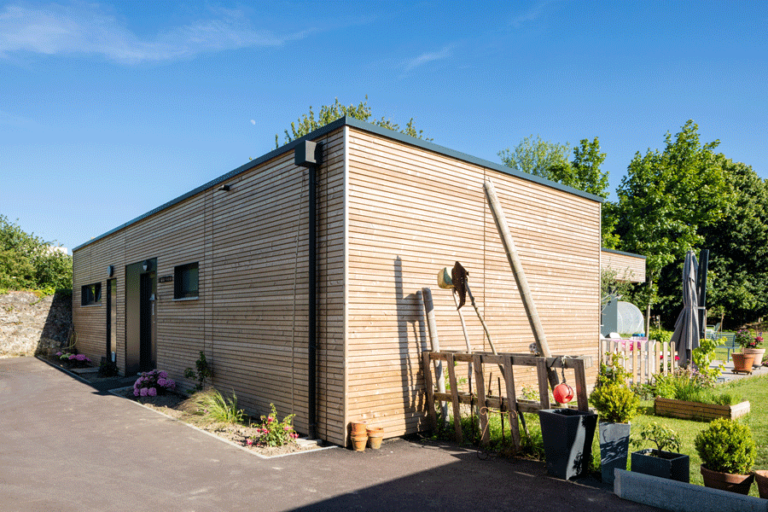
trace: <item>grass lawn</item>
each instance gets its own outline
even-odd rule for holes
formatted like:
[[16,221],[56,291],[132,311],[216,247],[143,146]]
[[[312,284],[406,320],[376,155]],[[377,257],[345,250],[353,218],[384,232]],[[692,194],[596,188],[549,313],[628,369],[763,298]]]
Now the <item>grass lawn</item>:
[[[751,413],[737,420],[750,427],[757,447],[757,458],[753,469],[768,469],[768,376],[746,378],[720,385],[718,389],[727,390],[742,397],[750,402]],[[673,429],[679,434],[682,440],[681,452],[690,456],[690,480],[691,484],[704,485],[700,470],[701,460],[696,452],[694,441],[697,434],[708,426],[708,422],[685,420],[655,416],[653,412],[653,401],[642,401],[639,414],[632,421],[633,439],[644,425],[655,422]],[[543,459],[543,452],[540,447],[540,429],[537,414],[524,414],[531,437],[529,441],[524,440],[524,450],[530,456]],[[508,421],[505,420],[505,431],[506,447],[501,440],[501,424],[498,412],[490,415],[489,428],[491,439],[491,451],[509,452],[510,436]],[[470,438],[473,431],[470,417],[462,417],[462,423],[465,439]],[[600,456],[597,431],[593,443],[593,467],[598,467]],[[756,483],[751,490],[750,495],[758,496]],[[630,445],[630,453],[641,449]],[[453,429],[449,427],[445,434],[450,435]],[[641,448],[652,448],[652,443]]]

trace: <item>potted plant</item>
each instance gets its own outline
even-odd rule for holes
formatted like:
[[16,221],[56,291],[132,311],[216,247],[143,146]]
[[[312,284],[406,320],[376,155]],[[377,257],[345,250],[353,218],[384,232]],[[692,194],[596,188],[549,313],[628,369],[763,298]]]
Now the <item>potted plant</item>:
[[743,347],[743,354],[753,354],[754,356],[753,367],[757,368],[761,365],[765,351],[765,348],[759,348],[763,342],[763,338],[761,333],[754,337],[755,338],[750,338],[747,342]]
[[632,471],[668,479],[689,483],[690,478],[689,471],[689,456],[679,453],[681,446],[681,440],[674,430],[654,422],[643,428],[640,432],[640,438],[632,441],[633,445],[639,447],[648,442],[652,442],[656,445],[655,449],[645,449],[631,453],[631,467]]
[[750,472],[756,458],[756,447],[749,427],[729,419],[721,418],[711,422],[708,428],[700,432],[694,440],[696,449],[702,461],[701,470],[705,486],[748,495],[754,476]]
[[753,364],[755,357],[754,353],[750,354],[746,352],[748,345],[754,341],[747,329],[741,329],[734,335],[734,341],[742,347],[742,352],[739,353],[735,352],[731,354],[734,362],[734,372],[747,372],[751,373]]
[[601,471],[603,483],[614,483],[614,469],[626,469],[628,456],[631,425],[630,420],[636,414],[640,399],[626,386],[626,379],[628,372],[620,365],[620,354],[608,354],[609,364],[602,363],[596,386],[590,396],[590,401],[599,414],[599,438],[601,454]]
[[591,459],[592,442],[598,417],[594,412],[565,408],[539,410],[539,414],[547,471],[550,475],[567,480],[578,477],[586,472],[588,463]]

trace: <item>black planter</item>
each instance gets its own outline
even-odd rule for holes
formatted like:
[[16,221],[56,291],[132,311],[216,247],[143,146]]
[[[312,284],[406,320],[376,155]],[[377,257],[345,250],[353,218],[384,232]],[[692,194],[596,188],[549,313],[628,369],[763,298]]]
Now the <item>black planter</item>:
[[617,423],[599,422],[599,438],[601,454],[601,474],[603,482],[611,484],[614,482],[614,470],[618,468],[626,471],[627,465],[631,424]]
[[597,419],[596,413],[563,408],[565,409],[548,409],[539,411],[540,422],[545,453],[547,470],[550,475],[564,479],[570,479],[578,477],[586,472],[591,456],[591,450]]
[[677,453],[655,450],[657,449],[647,449],[631,453],[631,471],[640,473],[678,481],[688,483],[690,478],[689,467],[689,456]]

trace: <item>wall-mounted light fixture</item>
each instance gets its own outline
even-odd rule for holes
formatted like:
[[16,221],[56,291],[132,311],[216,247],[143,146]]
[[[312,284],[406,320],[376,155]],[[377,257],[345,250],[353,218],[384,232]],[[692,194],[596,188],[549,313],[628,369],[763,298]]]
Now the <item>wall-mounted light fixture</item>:
[[108,277],[112,278],[114,275],[114,267],[113,265],[109,265],[107,271]]
[[221,185],[218,190],[223,191],[230,191],[231,188],[230,185],[226,184],[222,185]]
[[148,259],[144,261],[142,267],[145,272],[151,270],[152,268],[152,261]]

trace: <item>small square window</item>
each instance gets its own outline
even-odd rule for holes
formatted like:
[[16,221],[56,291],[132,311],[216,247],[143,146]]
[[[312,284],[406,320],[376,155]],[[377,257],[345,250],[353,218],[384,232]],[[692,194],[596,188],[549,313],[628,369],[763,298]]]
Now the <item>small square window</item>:
[[199,281],[198,262],[185,265],[176,266],[174,270],[174,299],[193,298],[197,298],[199,294]]
[[85,306],[97,304],[101,302],[101,283],[96,283],[94,284],[86,285],[82,286],[81,291],[81,305]]

